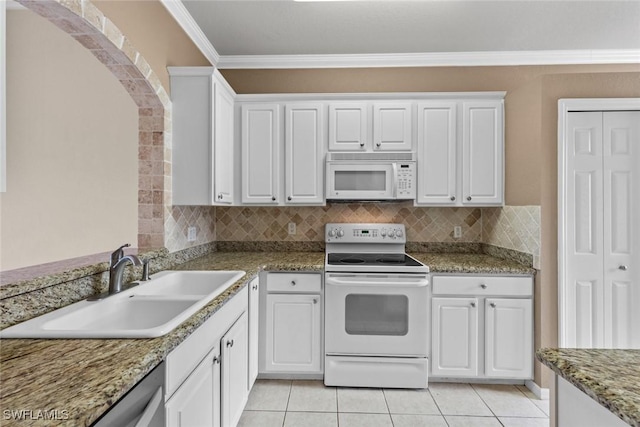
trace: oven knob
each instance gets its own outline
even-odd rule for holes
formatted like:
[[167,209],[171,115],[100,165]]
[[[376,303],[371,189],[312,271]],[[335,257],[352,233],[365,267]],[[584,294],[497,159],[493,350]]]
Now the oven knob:
[[339,231],[338,229],[337,236],[339,237],[343,237],[345,233],[344,232],[341,228]]
[[398,238],[400,238],[404,235],[403,234],[402,230],[397,230],[395,234]]
[[382,229],[380,232],[380,234],[382,237],[386,237],[387,233],[386,229]]
[[391,238],[395,238],[395,231],[393,230],[389,230],[388,232],[388,236]]
[[336,233],[336,230],[334,229],[330,229],[328,232],[328,236],[331,237],[335,237]]

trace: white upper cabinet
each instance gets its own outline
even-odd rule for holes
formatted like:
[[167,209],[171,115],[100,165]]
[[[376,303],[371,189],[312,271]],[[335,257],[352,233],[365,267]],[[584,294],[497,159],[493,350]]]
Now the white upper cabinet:
[[366,103],[333,103],[329,105],[329,151],[365,151],[370,147],[367,139],[368,107]]
[[278,104],[244,104],[242,108],[242,135],[241,139],[242,147],[242,203],[251,204],[278,204],[282,198],[279,193],[280,177],[280,129],[279,108]]
[[443,205],[456,204],[458,200],[457,180],[456,176],[457,168],[457,135],[456,131],[457,119],[457,102],[431,102],[418,104],[418,173],[417,204],[424,204]]
[[325,147],[323,127],[324,123],[323,114],[324,108],[322,104],[314,103],[297,103],[285,105],[285,182],[286,204],[321,204],[324,200],[324,157]]
[[231,204],[233,200],[233,170],[234,118],[233,107],[235,94],[218,71],[211,67],[168,67],[171,78],[172,118],[173,122],[172,167],[173,205],[208,205]]
[[416,205],[433,206],[462,206],[466,205],[485,206],[503,205],[504,201],[504,173],[503,100],[471,100],[469,101],[431,101],[418,104],[418,148],[418,183]]
[[478,101],[464,102],[462,106],[463,112],[462,167],[462,195],[466,204],[481,205],[499,205],[503,203],[503,177],[504,173],[503,156],[504,147],[503,126],[503,101]]
[[383,151],[407,151],[413,149],[412,126],[412,103],[377,103],[373,105],[373,149]]

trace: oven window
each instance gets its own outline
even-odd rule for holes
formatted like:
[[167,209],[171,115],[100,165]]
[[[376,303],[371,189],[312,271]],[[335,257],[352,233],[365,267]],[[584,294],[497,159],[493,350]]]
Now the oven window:
[[345,305],[345,329],[347,334],[352,335],[372,335],[395,336],[403,336],[407,334],[408,330],[408,298],[404,295],[350,294],[346,296]]
[[334,183],[336,191],[386,191],[386,171],[334,171]]

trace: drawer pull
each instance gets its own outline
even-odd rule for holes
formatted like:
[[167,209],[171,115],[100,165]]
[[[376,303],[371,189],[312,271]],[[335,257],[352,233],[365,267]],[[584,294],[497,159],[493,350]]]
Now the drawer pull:
[[487,289],[487,285],[483,283],[479,285],[481,286],[480,287],[483,289]]
[[232,347],[234,345],[234,341],[233,339],[229,341],[227,341],[226,346],[228,347]]

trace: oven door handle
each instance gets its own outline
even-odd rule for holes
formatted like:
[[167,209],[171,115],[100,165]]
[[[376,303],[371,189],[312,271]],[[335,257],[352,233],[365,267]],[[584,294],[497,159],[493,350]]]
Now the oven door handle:
[[424,287],[428,286],[429,282],[428,278],[424,278],[413,280],[397,280],[386,280],[378,282],[376,281],[368,281],[360,279],[347,279],[331,277],[326,277],[326,285],[347,286],[372,287],[387,287],[391,286],[398,287],[413,288]]

